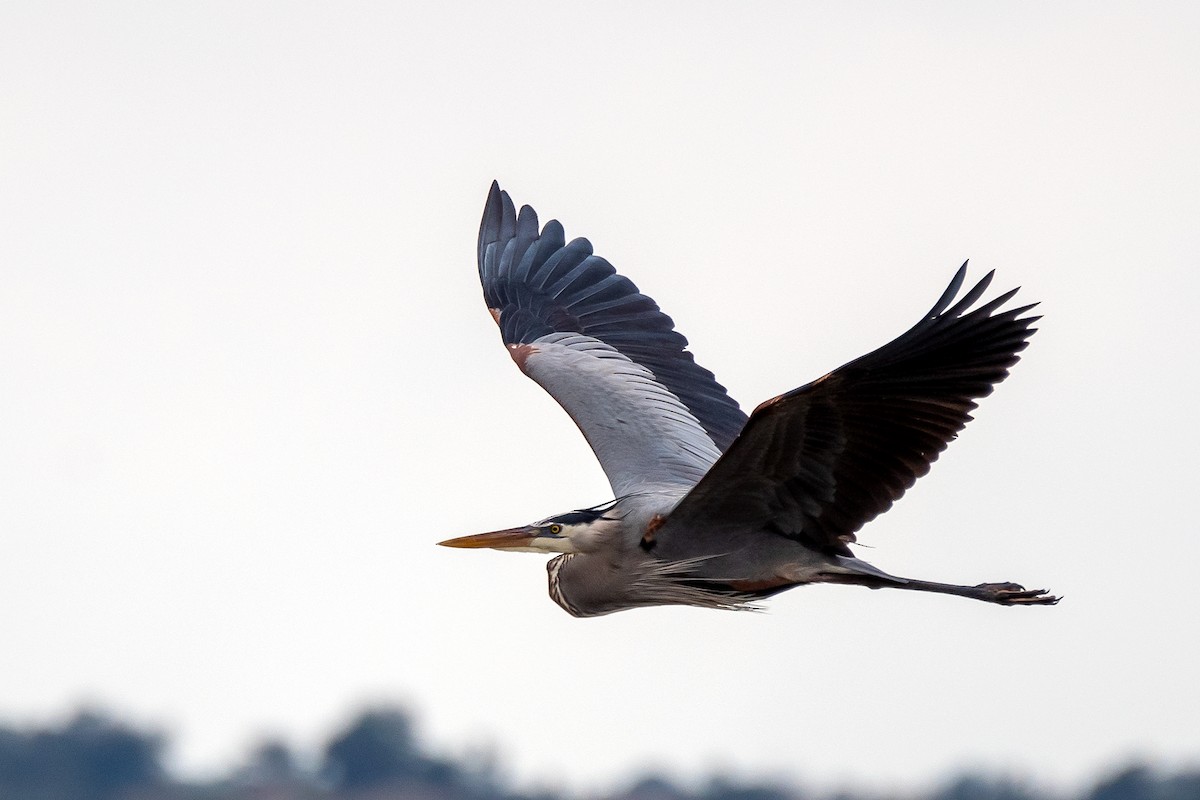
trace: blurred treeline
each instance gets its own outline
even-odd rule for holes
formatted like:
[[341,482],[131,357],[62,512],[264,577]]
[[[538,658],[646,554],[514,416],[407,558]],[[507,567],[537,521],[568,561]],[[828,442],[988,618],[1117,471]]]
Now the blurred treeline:
[[[163,761],[167,740],[161,732],[139,729],[97,712],[81,712],[60,727],[22,728],[0,725],[0,800],[392,800],[576,800],[551,791],[519,792],[506,785],[491,765],[432,756],[415,736],[410,717],[399,709],[375,709],[363,713],[327,740],[318,756],[300,756],[284,741],[268,741],[259,745],[223,777],[206,782],[185,781],[170,773]],[[589,800],[1200,800],[1200,769],[1169,774],[1135,763],[1098,778],[1094,784],[1069,795],[1056,794],[1024,782],[1003,777],[966,774],[949,780],[929,793],[862,794],[853,792],[817,793],[772,782],[750,782],[714,776],[699,788],[684,788],[663,777],[648,776],[607,793],[590,796]]]

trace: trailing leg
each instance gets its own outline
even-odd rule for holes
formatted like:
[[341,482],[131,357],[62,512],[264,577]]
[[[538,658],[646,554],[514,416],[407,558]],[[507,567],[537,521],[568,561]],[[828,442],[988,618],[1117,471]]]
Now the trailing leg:
[[906,579],[904,583],[894,584],[893,588],[949,594],[960,596],[1003,605],[1053,605],[1059,602],[1059,597],[1048,594],[1044,589],[1027,590],[1021,585],[1009,582],[1001,583],[985,583],[972,586],[964,586]]
[[894,588],[954,595],[1004,605],[1055,605],[1061,598],[1048,594],[1045,589],[1027,590],[1017,583],[985,583],[972,586],[956,585],[911,579],[890,575],[864,561],[839,556],[837,564],[845,569],[834,572],[824,572],[819,579],[823,582],[866,586],[873,589],[884,588]]

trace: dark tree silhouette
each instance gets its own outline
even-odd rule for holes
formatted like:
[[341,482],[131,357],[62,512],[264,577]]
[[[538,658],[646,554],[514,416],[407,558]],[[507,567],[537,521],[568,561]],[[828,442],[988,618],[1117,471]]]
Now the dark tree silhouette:
[[[121,724],[102,714],[83,712],[57,727],[23,729],[0,726],[0,800],[569,800],[569,796],[555,790],[513,791],[492,769],[464,757],[461,761],[432,757],[423,749],[406,711],[384,708],[365,711],[327,741],[321,777],[281,739],[263,741],[224,779],[188,783],[165,773],[160,760],[164,737]],[[854,791],[817,794],[786,785],[716,776],[696,790],[651,773],[622,791],[588,795],[593,800],[947,800],[1200,800],[1200,771],[1195,769],[1168,774],[1143,764],[1132,764],[1105,777],[1089,789],[1055,794],[1010,778],[963,774],[932,792],[899,791],[870,794]]]
[[618,796],[618,800],[691,800],[689,794],[665,777],[657,774],[647,774],[635,781],[631,786]]
[[393,710],[374,710],[363,713],[344,731],[332,739],[326,747],[326,770],[335,785],[351,789],[390,784],[417,777],[419,757],[413,737],[410,719],[405,713]]
[[287,787],[311,782],[311,777],[300,768],[290,748],[284,741],[277,739],[267,739],[258,744],[253,750],[246,766],[237,771],[233,777],[235,783],[255,787]]
[[722,776],[718,776],[711,779],[703,793],[702,800],[799,800],[800,795],[796,789],[765,783],[747,783],[738,781]]
[[60,729],[26,731],[0,730],[0,797],[28,799],[67,797],[83,800],[107,800],[135,788],[154,787],[164,778],[160,759],[163,739],[157,734],[136,731],[95,712],[81,712]]
[[1145,764],[1135,764],[1127,767],[1109,778],[1103,780],[1086,796],[1086,800],[1200,800],[1200,772],[1184,772],[1173,776],[1161,777]]
[[1141,765],[1136,765],[1127,768],[1111,778],[1103,781],[1096,786],[1089,796],[1089,800],[1157,800],[1156,786],[1149,769]]
[[415,740],[410,719],[407,713],[392,709],[378,709],[364,712],[345,730],[327,744],[325,754],[325,773],[335,786],[350,789],[408,784],[421,784],[445,792],[462,786],[462,770],[452,762],[428,757],[421,752]]
[[1019,783],[1007,778],[993,778],[968,774],[957,778],[935,793],[932,800],[1039,800],[1046,795],[1031,790]]

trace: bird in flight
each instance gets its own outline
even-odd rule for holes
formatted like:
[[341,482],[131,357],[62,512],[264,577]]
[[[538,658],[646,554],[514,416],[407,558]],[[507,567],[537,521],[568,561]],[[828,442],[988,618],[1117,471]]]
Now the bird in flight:
[[978,306],[994,274],[988,273],[959,299],[967,271],[965,262],[931,310],[900,337],[806,385],[763,402],[747,417],[711,372],[698,365],[669,317],[579,237],[567,243],[562,225],[553,219],[539,230],[537,212],[525,205],[518,214],[510,196],[492,183],[478,238],[478,266],[485,300],[513,362],[564,407],[588,441],[609,480],[615,499],[601,505],[559,514],[528,525],[446,540],[442,546],[559,554],[547,564],[550,596],[570,614],[585,618],[637,607],[677,604],[724,609],[754,608],[755,601],[803,584],[826,583],[937,592],[1004,605],[1052,605],[1058,597],[1011,582],[955,585],[894,576],[855,556],[850,547],[862,526],[890,508],[931,465],[969,420],[977,402],[1005,378],[1034,331],[1030,305],[1005,309],[1016,288]]

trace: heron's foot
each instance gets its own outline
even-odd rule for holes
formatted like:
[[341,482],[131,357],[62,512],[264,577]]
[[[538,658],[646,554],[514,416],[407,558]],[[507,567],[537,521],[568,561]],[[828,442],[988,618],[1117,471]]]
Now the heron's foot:
[[1005,583],[990,583],[980,584],[974,587],[977,599],[1004,605],[1053,605],[1058,603],[1061,598],[1048,594],[1045,589],[1028,590],[1016,583],[1007,582]]

